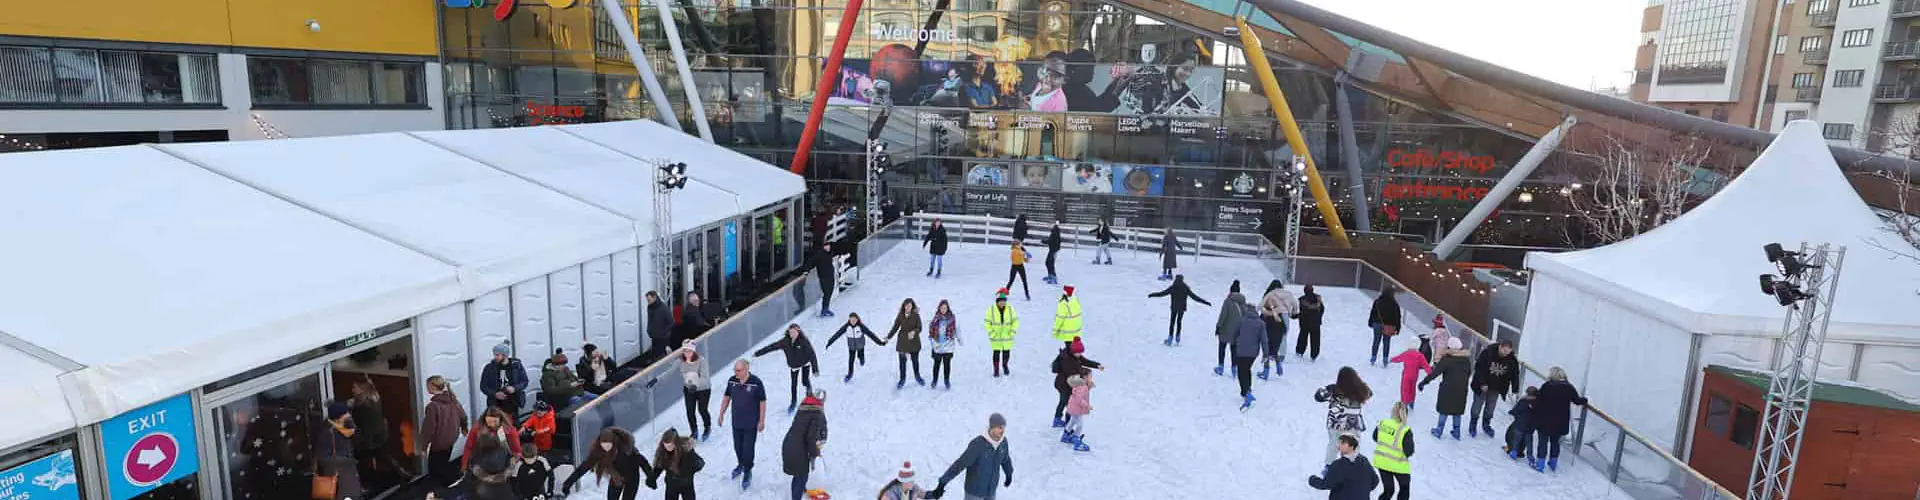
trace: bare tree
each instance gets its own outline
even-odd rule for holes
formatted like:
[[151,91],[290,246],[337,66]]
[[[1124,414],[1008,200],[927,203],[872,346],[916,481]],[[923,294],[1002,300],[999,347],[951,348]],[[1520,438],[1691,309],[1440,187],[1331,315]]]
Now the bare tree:
[[1877,197],[1874,201],[1883,205],[1874,208],[1883,221],[1884,229],[1895,238],[1873,238],[1866,241],[1868,245],[1887,252],[1894,258],[1920,262],[1920,216],[1915,213],[1920,210],[1920,187],[1914,186],[1911,172],[1914,162],[1920,159],[1920,116],[1894,117],[1868,133],[1867,144],[1883,155],[1905,158],[1905,169],[1876,171],[1871,174],[1887,184],[1891,197]]
[[1575,175],[1579,182],[1561,190],[1570,205],[1572,215],[1595,243],[1606,244],[1628,239],[1669,222],[1681,215],[1696,199],[1690,191],[1697,170],[1706,168],[1714,147],[1709,143],[1692,137],[1678,137],[1657,146],[1627,142],[1609,133],[1584,151],[1574,151],[1589,164]]

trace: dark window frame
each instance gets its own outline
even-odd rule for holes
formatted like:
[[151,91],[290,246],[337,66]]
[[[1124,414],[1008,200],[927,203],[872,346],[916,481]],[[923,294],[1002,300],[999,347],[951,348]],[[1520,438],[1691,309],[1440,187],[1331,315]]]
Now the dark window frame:
[[[246,69],[253,109],[333,109],[422,110],[431,108],[431,92],[427,85],[427,63],[423,61],[412,61],[381,59],[360,59],[341,57],[316,57],[249,54],[246,60]],[[367,69],[367,101],[363,103],[330,103],[314,102],[315,74],[314,67],[315,63],[346,63],[364,65]],[[258,70],[269,62],[296,62],[305,81],[306,89],[304,100],[263,99],[259,89]],[[380,75],[389,66],[411,68],[403,95],[416,98],[414,102],[383,103],[379,101]]]
[[[52,101],[0,101],[0,109],[219,109],[225,107],[219,75],[218,53],[187,50],[157,50],[129,47],[14,43],[10,40],[0,40],[0,49],[42,53],[46,62],[45,75],[49,83]],[[105,78],[102,59],[106,53],[127,54],[138,67],[134,90],[140,97],[140,102],[109,100],[105,81],[97,79],[91,83],[103,87],[94,100],[70,100],[61,89],[63,76],[57,55],[63,51],[73,53],[91,53],[96,78]],[[147,61],[154,56],[172,57],[189,56],[199,58],[212,69],[209,79],[202,84],[210,86],[210,102],[190,102],[194,90],[187,88],[184,66],[174,68],[172,88],[178,95],[178,100],[154,100],[150,91],[156,76],[148,73]],[[30,79],[31,74],[5,74],[0,77]]]
[[1729,439],[1734,444],[1748,450],[1754,450],[1758,442],[1762,415],[1759,411],[1745,404],[1736,404],[1732,413],[1729,429]]

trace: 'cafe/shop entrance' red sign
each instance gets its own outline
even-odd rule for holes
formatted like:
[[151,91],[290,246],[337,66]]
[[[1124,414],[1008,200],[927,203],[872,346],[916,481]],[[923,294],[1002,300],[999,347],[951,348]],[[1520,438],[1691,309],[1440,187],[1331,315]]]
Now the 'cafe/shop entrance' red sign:
[[1389,167],[1395,169],[1443,169],[1447,170],[1464,169],[1483,176],[1496,167],[1495,159],[1490,155],[1475,155],[1454,151],[1438,151],[1422,148],[1409,151],[1396,148],[1389,149],[1386,155],[1386,162]]

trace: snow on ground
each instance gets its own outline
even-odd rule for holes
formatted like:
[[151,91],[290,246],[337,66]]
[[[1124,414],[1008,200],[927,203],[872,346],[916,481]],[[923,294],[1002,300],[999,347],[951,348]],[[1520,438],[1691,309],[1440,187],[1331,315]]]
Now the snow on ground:
[[[1092,452],[1074,453],[1049,424],[1056,398],[1048,365],[1061,346],[1048,333],[1059,287],[1041,283],[1043,246],[1030,267],[1033,300],[1023,300],[1016,282],[1010,301],[1023,320],[1013,356],[1014,376],[995,380],[981,323],[994,291],[1005,283],[1008,262],[1006,247],[955,243],[950,250],[943,278],[924,277],[926,255],[908,244],[864,269],[861,285],[834,298],[836,318],[817,317],[817,305],[796,319],[819,349],[823,370],[815,385],[826,390],[830,437],[813,484],[843,499],[871,498],[905,460],[913,463],[928,489],[995,411],[1007,416],[1014,471],[1012,487],[999,490],[1000,499],[1327,498],[1305,482],[1323,468],[1325,406],[1312,400],[1313,391],[1332,382],[1343,364],[1357,367],[1377,394],[1365,407],[1370,426],[1386,416],[1397,397],[1399,369],[1364,366],[1370,336],[1364,322],[1372,298],[1352,289],[1320,289],[1328,304],[1321,359],[1305,363],[1289,358],[1285,376],[1268,381],[1255,380],[1256,406],[1243,414],[1234,378],[1213,376],[1216,345],[1211,331],[1219,308],[1191,303],[1182,347],[1164,347],[1168,299],[1145,297],[1168,283],[1155,280],[1157,256],[1116,251],[1115,266],[1093,266],[1088,251],[1063,250],[1058,262],[1063,284],[1074,284],[1086,312],[1087,356],[1105,364],[1091,397],[1094,409],[1084,429]],[[1559,474],[1540,474],[1505,458],[1496,439],[1434,440],[1429,433],[1438,383],[1420,395],[1413,418],[1417,453],[1412,457],[1414,498],[1435,499],[1584,499],[1629,498],[1565,449]],[[907,387],[896,392],[897,358],[892,347],[868,346],[868,361],[848,384],[841,381],[848,356],[843,343],[825,349],[825,341],[851,311],[859,313],[883,337],[903,297],[914,297],[927,319],[940,299],[952,301],[965,345],[956,355],[952,391],[915,386],[909,373]],[[769,422],[756,443],[755,483],[746,492],[726,476],[736,464],[728,428],[717,426],[711,440],[698,448],[709,464],[696,481],[701,497],[711,499],[787,499],[790,477],[781,473],[779,447],[792,418],[786,415],[788,375],[777,352],[757,360],[755,372],[769,386]],[[1252,259],[1209,258],[1183,261],[1180,270],[1199,294],[1217,305],[1235,278],[1254,301],[1273,276]],[[674,406],[635,434],[647,453],[666,427],[686,428],[682,407]],[[962,478],[949,484],[949,498],[961,497]],[[1494,428],[1502,432],[1509,420],[1502,407]],[[571,498],[599,500],[604,495],[586,490]],[[1363,453],[1371,454],[1371,436],[1363,436]],[[931,359],[922,352],[922,369],[931,370]],[[711,405],[718,418],[720,390]]]

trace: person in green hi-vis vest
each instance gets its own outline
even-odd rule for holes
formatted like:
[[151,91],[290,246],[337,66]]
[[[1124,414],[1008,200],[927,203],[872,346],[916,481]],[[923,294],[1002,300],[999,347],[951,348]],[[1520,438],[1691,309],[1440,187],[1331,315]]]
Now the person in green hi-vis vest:
[[772,216],[772,242],[774,255],[779,256],[780,262],[785,263],[790,261],[786,253],[785,242],[785,221],[777,214]]

